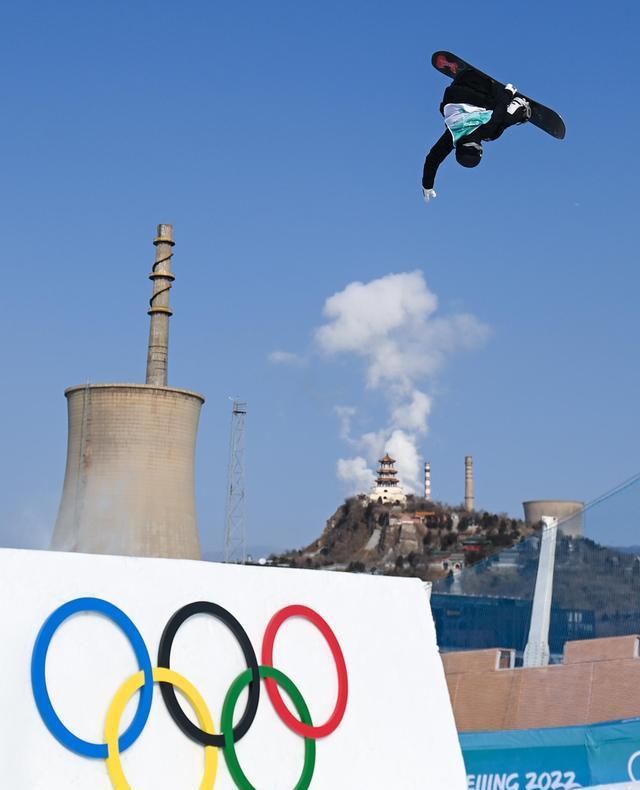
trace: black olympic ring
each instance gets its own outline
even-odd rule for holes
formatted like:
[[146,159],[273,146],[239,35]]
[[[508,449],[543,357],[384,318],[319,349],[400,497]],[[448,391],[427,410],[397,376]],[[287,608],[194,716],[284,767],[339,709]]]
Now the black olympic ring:
[[[188,604],[179,609],[171,618],[165,627],[160,640],[158,654],[158,666],[170,669],[170,657],[173,641],[179,628],[187,619],[196,614],[208,614],[223,622],[235,636],[242,650],[248,667],[252,672],[252,679],[248,685],[248,697],[245,710],[239,722],[233,729],[233,738],[236,743],[247,733],[256,715],[260,694],[260,678],[258,662],[254,649],[245,630],[232,614],[222,607],[212,602],[200,601]],[[191,722],[184,712],[178,701],[172,683],[160,682],[160,690],[168,711],[176,724],[186,736],[203,746],[213,746],[221,748],[226,747],[226,739],[224,733],[214,734],[207,733]]]

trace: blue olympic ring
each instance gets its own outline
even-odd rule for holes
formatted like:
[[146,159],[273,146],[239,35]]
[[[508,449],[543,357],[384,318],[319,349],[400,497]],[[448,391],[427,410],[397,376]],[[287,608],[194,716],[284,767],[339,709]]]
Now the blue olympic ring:
[[153,671],[151,661],[146,646],[140,633],[134,624],[122,610],[107,601],[97,598],[86,597],[72,600],[62,605],[49,616],[41,628],[36,640],[33,652],[31,666],[31,678],[36,704],[43,720],[49,730],[60,743],[70,750],[87,757],[106,759],[108,755],[107,743],[95,743],[86,741],[78,737],[65,727],[53,708],[46,685],[45,666],[47,653],[52,637],[64,620],[79,612],[96,612],[105,616],[118,625],[130,641],[140,668],[144,673],[145,681],[140,694],[138,706],[134,718],[126,731],[119,739],[119,751],[124,751],[132,745],[141,733],[147,721],[151,709],[153,690]]

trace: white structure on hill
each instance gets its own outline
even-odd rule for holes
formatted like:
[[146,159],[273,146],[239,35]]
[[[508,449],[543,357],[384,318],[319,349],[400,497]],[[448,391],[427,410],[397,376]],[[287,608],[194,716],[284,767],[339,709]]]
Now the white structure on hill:
[[398,474],[395,468],[395,459],[391,458],[388,453],[379,461],[378,475],[376,479],[376,485],[373,487],[368,495],[369,500],[376,503],[401,504],[406,503],[406,495],[403,488],[399,484]]
[[558,522],[556,517],[542,516],[543,525],[537,573],[533,601],[529,635],[523,656],[523,667],[542,667],[548,665],[550,657],[549,638],[550,617],[553,591],[554,569]]

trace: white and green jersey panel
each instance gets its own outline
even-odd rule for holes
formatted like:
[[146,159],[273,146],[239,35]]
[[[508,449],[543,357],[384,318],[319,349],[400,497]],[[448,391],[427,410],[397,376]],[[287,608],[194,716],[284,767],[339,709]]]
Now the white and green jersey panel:
[[488,122],[492,115],[492,111],[472,105],[461,103],[448,103],[443,107],[445,124],[453,136],[454,145],[461,138],[471,133],[480,126]]

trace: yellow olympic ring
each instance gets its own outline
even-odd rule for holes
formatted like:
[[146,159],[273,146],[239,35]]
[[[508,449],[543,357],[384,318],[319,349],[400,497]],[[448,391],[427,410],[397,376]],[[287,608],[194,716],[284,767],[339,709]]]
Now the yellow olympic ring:
[[[120,721],[126,705],[136,691],[144,685],[145,681],[144,671],[140,671],[128,679],[118,690],[109,708],[105,726],[105,739],[108,749],[106,763],[113,787],[117,790],[132,790],[123,772],[118,744]],[[170,669],[158,667],[153,669],[154,682],[168,682],[182,691],[197,715],[200,725],[205,732],[215,735],[215,729],[211,715],[203,698],[194,686],[185,677]],[[205,771],[199,790],[213,790],[218,764],[218,748],[211,746],[205,746]]]

